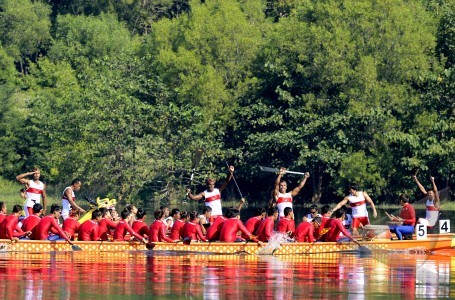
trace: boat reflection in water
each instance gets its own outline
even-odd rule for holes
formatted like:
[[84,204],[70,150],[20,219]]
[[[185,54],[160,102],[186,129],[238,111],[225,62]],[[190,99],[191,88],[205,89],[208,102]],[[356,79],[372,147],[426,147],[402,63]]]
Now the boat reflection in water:
[[398,253],[375,253],[368,257],[360,257],[355,254],[334,254],[279,256],[181,254],[169,253],[135,252],[103,253],[63,252],[32,254],[6,252],[0,253],[0,299],[44,299],[147,298],[157,297],[166,298],[245,299],[267,298],[282,299],[306,299],[310,298],[341,299],[369,299],[373,297],[402,298],[408,299],[433,297],[438,298],[455,298],[455,259],[451,255],[455,254],[453,249],[439,255],[414,255]]

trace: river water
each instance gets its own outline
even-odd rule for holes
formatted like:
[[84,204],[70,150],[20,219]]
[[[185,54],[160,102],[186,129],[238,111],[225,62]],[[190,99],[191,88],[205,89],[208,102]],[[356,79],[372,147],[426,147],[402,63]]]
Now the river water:
[[382,297],[392,299],[455,298],[455,255],[455,250],[444,250],[435,255],[413,255],[401,253],[375,253],[367,257],[362,257],[357,254],[330,254],[290,256],[215,255],[160,253],[151,251],[139,252],[99,253],[69,252],[28,254],[4,252],[0,254],[0,299],[176,299],[181,298],[204,299],[311,299],[369,299]]

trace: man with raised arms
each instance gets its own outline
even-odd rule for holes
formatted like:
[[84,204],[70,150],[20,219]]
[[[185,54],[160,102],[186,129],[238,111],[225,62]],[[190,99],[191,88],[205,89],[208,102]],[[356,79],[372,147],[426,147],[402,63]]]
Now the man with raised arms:
[[16,240],[20,237],[26,236],[30,234],[30,231],[25,232],[20,228],[18,227],[19,217],[22,213],[22,209],[21,205],[14,205],[13,210],[11,215],[6,216],[0,224],[0,239],[9,239],[12,241]]
[[[73,244],[67,235],[63,231],[60,227],[57,222],[61,215],[61,207],[58,205],[52,205],[50,214],[42,218],[36,226],[33,231],[31,238],[35,240],[51,240],[53,241],[63,239],[67,241],[72,245]],[[59,234],[48,235],[53,230]]]
[[349,184],[348,189],[349,195],[347,196],[341,201],[336,205],[333,211],[337,210],[348,203],[352,210],[352,235],[358,235],[358,228],[361,226],[370,225],[366,204],[369,203],[373,210],[373,215],[376,219],[377,213],[374,203],[367,193],[359,190],[357,184]]
[[129,210],[125,208],[121,213],[121,219],[117,225],[116,225],[114,233],[114,241],[125,241],[125,237],[128,232],[132,237],[133,237],[146,244],[146,240],[132,229],[130,225],[131,219],[134,217],[130,210]]
[[275,220],[278,218],[278,208],[276,207],[270,207],[268,210],[267,214],[267,218],[264,219],[260,224],[257,231],[258,240],[264,242],[268,242],[269,239],[273,233]]
[[76,202],[75,191],[79,191],[82,184],[80,180],[77,178],[72,181],[71,185],[65,188],[62,194],[62,217],[64,220],[69,217],[69,213],[71,209],[71,208],[79,210],[81,213],[85,213],[86,211],[79,206]]
[[248,239],[253,241],[258,242],[257,238],[251,234],[252,233],[247,230],[240,219],[240,211],[234,208],[229,211],[230,216],[223,224],[220,233],[220,239],[219,237],[220,242],[237,242],[246,241],[236,234],[240,231],[244,235],[248,237]]
[[[46,187],[44,183],[40,181],[40,168],[36,168],[31,172],[29,172],[18,175],[16,178],[21,184],[25,185],[26,191],[26,204],[24,210],[27,216],[33,214],[33,205],[36,203],[41,203],[41,198],[42,200],[43,210],[46,211],[47,206],[47,202]],[[32,176],[32,179],[28,179],[27,176]]]
[[434,227],[439,217],[440,211],[440,200],[438,190],[435,182],[433,177],[429,177],[433,188],[425,190],[423,186],[418,180],[414,174],[413,178],[422,193],[427,197],[425,205],[426,205],[426,214],[425,218],[419,218],[419,223],[424,224],[429,227]]
[[96,241],[100,240],[99,231],[99,223],[102,218],[102,213],[99,209],[96,209],[92,212],[92,216],[90,220],[86,220],[85,222],[81,224],[78,230],[78,240],[81,241]]
[[215,218],[222,215],[221,193],[233,177],[234,167],[229,165],[229,173],[226,179],[223,183],[219,188],[215,188],[215,180],[209,178],[206,180],[207,188],[206,190],[196,195],[192,195],[191,189],[187,189],[188,196],[191,200],[195,200],[197,201],[203,198],[205,199],[205,205],[212,208],[212,217]]
[[284,217],[284,209],[287,207],[293,208],[293,199],[300,191],[304,186],[306,182],[310,175],[308,172],[306,172],[303,179],[298,186],[291,191],[292,192],[287,192],[287,185],[286,181],[282,180],[282,176],[286,173],[286,168],[281,168],[279,173],[275,181],[274,190],[274,201],[278,208],[279,214],[279,218]]
[[28,231],[32,232],[35,227],[37,226],[41,219],[41,215],[43,214],[43,208],[41,204],[37,203],[33,205],[33,214],[25,218],[22,222],[22,224],[21,229],[24,231]]

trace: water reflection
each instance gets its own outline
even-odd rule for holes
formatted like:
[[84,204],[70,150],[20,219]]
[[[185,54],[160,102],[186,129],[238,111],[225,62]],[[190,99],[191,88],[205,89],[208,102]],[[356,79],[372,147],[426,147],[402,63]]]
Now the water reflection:
[[448,254],[424,256],[395,253],[383,253],[364,258],[351,254],[332,254],[282,257],[264,256],[195,255],[145,252],[91,254],[79,252],[40,254],[0,253],[0,298],[5,299],[100,299],[126,297],[132,299],[159,297],[166,298],[241,299],[269,298],[274,299],[314,298],[335,299],[369,299],[373,297],[402,298],[410,299],[431,297],[440,298],[453,298],[455,293],[455,260],[449,250]]

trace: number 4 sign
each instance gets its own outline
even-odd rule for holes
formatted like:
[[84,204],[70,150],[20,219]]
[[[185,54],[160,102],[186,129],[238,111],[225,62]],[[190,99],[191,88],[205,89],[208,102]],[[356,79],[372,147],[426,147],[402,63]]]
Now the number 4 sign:
[[439,232],[442,233],[450,233],[450,220],[439,220]]

